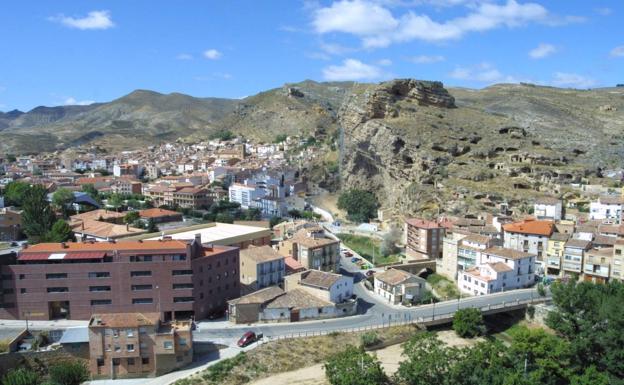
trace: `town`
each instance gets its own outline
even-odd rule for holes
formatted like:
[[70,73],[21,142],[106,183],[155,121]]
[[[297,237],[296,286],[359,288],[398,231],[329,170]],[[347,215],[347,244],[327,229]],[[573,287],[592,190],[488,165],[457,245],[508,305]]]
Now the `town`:
[[[35,351],[53,346],[87,360],[91,378],[120,378],[142,376],[160,376],[193,363],[194,347],[211,340],[229,344],[238,338],[238,349],[287,335],[295,330],[320,334],[351,327],[373,327],[387,322],[435,324],[452,319],[454,311],[462,307],[516,306],[544,302],[534,290],[543,290],[556,281],[584,281],[603,283],[621,279],[624,244],[623,189],[579,184],[573,199],[535,194],[530,214],[518,213],[506,203],[492,211],[474,215],[427,218],[400,217],[380,208],[365,223],[356,222],[348,206],[342,220],[312,202],[319,188],[301,177],[296,161],[316,154],[303,140],[287,137],[278,144],[243,144],[239,138],[218,139],[196,145],[166,144],[143,151],[103,155],[91,150],[71,157],[64,155],[4,157],[0,221],[2,294],[0,298],[0,319],[18,322],[6,341],[9,351]],[[303,321],[341,319],[332,327]],[[444,303],[458,301],[457,309],[444,311]],[[18,320],[26,321],[26,330],[20,329]],[[42,334],[46,343],[36,343]]]

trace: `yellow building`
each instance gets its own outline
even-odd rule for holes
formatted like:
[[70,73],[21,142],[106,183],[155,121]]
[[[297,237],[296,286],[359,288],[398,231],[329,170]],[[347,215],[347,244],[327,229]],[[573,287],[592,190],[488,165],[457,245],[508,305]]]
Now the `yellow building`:
[[546,253],[546,274],[559,275],[561,272],[561,266],[565,245],[568,240],[569,236],[568,234],[558,233],[553,233],[548,241]]

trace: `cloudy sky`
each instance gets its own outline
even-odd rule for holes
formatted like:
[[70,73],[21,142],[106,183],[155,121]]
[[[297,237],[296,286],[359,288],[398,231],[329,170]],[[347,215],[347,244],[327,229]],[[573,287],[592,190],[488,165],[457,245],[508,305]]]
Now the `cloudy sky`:
[[624,83],[624,2],[620,0],[352,0],[324,1],[268,0],[190,1],[179,2],[147,0],[25,1],[5,3],[0,12],[0,33],[3,38],[0,59],[0,110],[29,109],[39,105],[81,104],[111,100],[137,89],[187,93],[196,96],[244,97],[266,89],[301,80],[374,82],[396,77],[410,77],[443,81],[447,85],[480,88],[494,83],[523,81],[562,87],[591,88]]

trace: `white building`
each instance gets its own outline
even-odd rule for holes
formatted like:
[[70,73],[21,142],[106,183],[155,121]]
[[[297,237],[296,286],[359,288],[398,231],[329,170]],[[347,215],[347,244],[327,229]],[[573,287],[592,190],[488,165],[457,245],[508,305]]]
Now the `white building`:
[[390,269],[386,271],[375,275],[374,282],[374,293],[382,297],[392,304],[398,304],[407,301],[409,302],[421,298],[426,286],[426,280],[402,270],[394,269]]
[[254,183],[249,185],[237,183],[233,183],[229,188],[229,198],[231,202],[236,202],[240,204],[242,209],[248,209],[254,206],[254,201],[258,198],[264,196],[264,190],[258,189]]
[[459,273],[458,285],[461,291],[473,295],[481,295],[528,287],[534,285],[534,276],[536,260],[534,254],[526,253],[521,251],[498,247],[494,247],[484,250],[481,254],[480,264]]
[[539,219],[562,220],[562,203],[560,199],[548,197],[544,197],[537,200],[534,204],[534,215]]
[[552,234],[554,230],[554,222],[549,220],[539,220],[529,219],[519,222],[510,223],[503,225],[504,235],[504,242],[503,247],[512,249],[535,255],[541,260],[545,256],[549,238]]
[[609,195],[605,196],[601,196],[596,202],[590,202],[590,219],[605,220],[617,224],[622,223],[622,218],[624,202],[624,198],[622,196]]
[[335,303],[341,303],[351,298],[353,294],[353,277],[327,272],[316,270],[308,270],[301,272],[284,277],[285,285],[284,287],[287,292],[297,288],[302,289],[320,299]]

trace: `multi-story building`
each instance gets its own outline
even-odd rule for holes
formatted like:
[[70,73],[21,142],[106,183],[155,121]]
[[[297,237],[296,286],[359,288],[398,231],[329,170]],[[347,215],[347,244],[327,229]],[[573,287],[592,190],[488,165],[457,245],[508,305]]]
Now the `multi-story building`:
[[238,248],[223,246],[203,246],[197,236],[194,240],[174,240],[168,239],[107,242],[44,243],[26,247],[18,254],[16,263],[1,266],[3,291],[12,293],[4,296],[4,306],[0,311],[0,318],[24,318],[44,320],[61,318],[74,319],[89,319],[92,314],[102,312],[131,312],[140,311],[161,313],[163,320],[186,318],[192,316],[200,320],[218,309],[224,308],[228,299],[239,297],[240,288]]
[[457,257],[458,271],[460,272],[470,268],[478,264],[480,260],[481,254],[484,250],[494,245],[494,241],[489,237],[477,234],[470,234],[462,239],[458,244],[457,251]]
[[586,251],[590,248],[592,242],[581,239],[570,239],[565,243],[562,263],[561,274],[564,276],[581,275],[584,255]]
[[590,219],[606,220],[612,223],[618,224],[622,223],[622,219],[624,204],[624,197],[615,195],[607,195],[599,197],[598,201],[592,202],[590,204]]
[[606,283],[611,276],[611,269],[614,252],[614,248],[605,248],[601,249],[591,249],[586,252],[584,257],[583,270],[582,276],[584,281],[587,281],[597,283]]
[[548,240],[554,230],[554,221],[542,220],[527,219],[519,222],[510,223],[503,225],[504,235],[504,247],[525,252],[537,256],[539,261],[543,260],[547,246]]
[[241,251],[240,256],[240,271],[241,293],[245,294],[278,284],[282,282],[285,275],[285,268],[284,257],[276,252],[272,247],[266,245],[264,246],[251,246]]
[[611,277],[623,281],[624,279],[624,240],[617,240],[614,246],[613,250],[613,254],[610,271],[611,273]]
[[122,195],[137,195],[142,193],[142,183],[136,180],[135,180],[121,178],[116,180],[112,183],[110,187],[112,192]]
[[405,219],[404,230],[406,241],[406,252],[409,257],[423,259],[436,258],[440,258],[442,253],[442,241],[445,232],[445,228],[434,221],[413,218],[413,219]]
[[99,313],[92,316],[89,322],[89,345],[90,355],[89,368],[93,378],[130,378],[160,375],[185,366],[191,363],[193,358],[193,351],[191,325],[190,321],[171,321],[166,323],[160,322],[160,313],[134,313]]
[[438,258],[436,261],[436,272],[445,276],[453,281],[457,280],[458,264],[458,245],[461,240],[469,234],[466,230],[447,230],[443,239],[443,248],[442,259]]
[[562,204],[561,200],[553,197],[541,197],[543,198],[538,198],[534,204],[534,214],[536,218],[542,220],[546,219],[553,220],[562,220]]
[[535,264],[536,260],[535,255],[521,251],[499,247],[492,247],[485,250],[481,253],[479,264],[468,269],[460,273],[458,283],[460,290],[471,295],[482,295],[515,289],[528,287],[534,284],[534,278]]
[[307,269],[313,269],[330,272],[334,272],[338,271],[338,265],[340,258],[340,241],[325,236],[323,229],[316,227],[301,229],[294,234],[292,238],[282,241],[278,247],[278,251],[281,255],[294,257],[298,261]]
[[172,192],[172,206],[176,206],[182,208],[197,209],[206,208],[212,204],[212,201],[209,190],[205,188],[193,187],[185,187]]
[[395,304],[399,304],[405,302],[411,302],[420,298],[424,292],[426,285],[426,280],[402,270],[394,269],[390,269],[374,275],[374,293],[382,297],[390,303]]
[[14,210],[10,208],[0,208],[0,241],[14,241],[20,239],[21,229],[21,212]]
[[560,233],[556,232],[551,235],[548,241],[545,263],[546,269],[547,274],[555,275],[559,275],[561,272],[561,266],[564,254],[565,244],[569,240],[569,235],[564,233]]
[[255,184],[248,184],[234,183],[229,186],[229,200],[232,202],[236,202],[240,204],[242,209],[248,209],[253,207],[255,200],[260,197],[264,196],[264,190],[259,190]]

